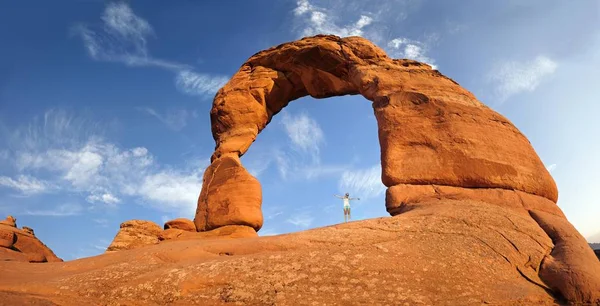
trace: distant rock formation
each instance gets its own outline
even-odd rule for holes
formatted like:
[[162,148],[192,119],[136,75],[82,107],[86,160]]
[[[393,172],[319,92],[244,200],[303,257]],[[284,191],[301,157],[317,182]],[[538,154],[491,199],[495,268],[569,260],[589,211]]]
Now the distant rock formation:
[[1,220],[0,223],[2,225],[6,225],[17,228],[16,222],[16,218],[12,217],[14,216],[8,215],[5,220]]
[[0,221],[0,261],[14,261],[38,263],[49,262],[61,262],[62,260],[55,255],[51,249],[50,249],[35,236],[32,229],[25,226],[23,230],[16,227],[16,218],[9,216],[4,221]]
[[200,232],[196,232],[194,224],[191,220],[183,218],[178,218],[165,223],[164,230],[157,224],[151,221],[141,220],[132,220],[121,223],[119,231],[105,252],[110,253],[119,251],[135,249],[168,241],[196,239],[223,238],[237,238],[258,237],[257,233],[253,228],[246,226],[227,226],[216,229],[212,231]]
[[165,223],[164,226],[164,230],[171,229],[178,229],[186,231],[196,232],[196,227],[193,221],[185,218],[176,218],[178,219],[171,220]]
[[[240,160],[263,129],[290,101],[309,95],[315,98],[359,94],[371,101],[377,121],[381,155],[382,183],[387,186],[386,209],[393,216],[426,209],[441,200],[478,201],[482,208],[478,209],[473,206],[454,206],[470,218],[466,223],[473,229],[488,225],[476,221],[484,218],[483,214],[499,215],[502,209],[508,208],[526,218],[519,224],[505,224],[491,229],[512,245],[527,261],[500,254],[527,278],[573,303],[600,302],[600,264],[582,236],[568,221],[557,205],[558,191],[555,183],[528,140],[509,120],[478,101],[474,95],[449,78],[425,64],[410,60],[391,59],[379,48],[364,38],[317,35],[277,46],[257,53],[248,59],[231,79],[216,94],[210,114],[212,133],[216,143],[210,166],[205,171],[194,222],[198,231],[209,231],[232,225],[249,226],[258,231],[264,222],[261,209],[262,193],[259,181],[246,170]],[[518,245],[510,234],[514,227],[521,231],[525,228],[535,228],[544,234],[544,244],[538,239],[531,240],[524,245]],[[469,246],[456,245],[467,253]],[[500,246],[492,243],[489,248],[497,250]],[[546,245],[540,250],[531,249],[537,245]],[[430,227],[422,223],[420,230]],[[432,217],[439,215],[432,210]]]
[[163,229],[157,224],[151,221],[139,220],[132,220],[121,223],[119,231],[105,252],[110,252],[133,249],[139,247],[158,243],[158,236]]

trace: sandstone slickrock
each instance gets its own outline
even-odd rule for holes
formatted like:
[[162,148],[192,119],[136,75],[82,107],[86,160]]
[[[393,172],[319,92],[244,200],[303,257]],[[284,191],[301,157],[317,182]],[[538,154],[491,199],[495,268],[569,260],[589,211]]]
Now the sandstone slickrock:
[[552,240],[531,218],[508,207],[477,201],[435,199],[397,216],[359,221],[278,236],[232,239],[187,240],[175,241],[63,263],[48,264],[38,267],[0,263],[0,269],[11,277],[0,279],[0,299],[4,294],[21,299],[13,304],[19,305],[33,297],[62,305],[331,305],[555,305],[562,302],[552,295],[538,275],[540,264],[553,246]]
[[196,227],[193,221],[185,218],[176,218],[178,219],[171,220],[165,223],[163,228],[165,230],[173,228],[174,229],[180,229],[185,231],[189,231],[196,232]]
[[158,243],[158,236],[163,230],[159,225],[151,221],[141,220],[132,220],[121,223],[119,231],[105,252],[111,252],[132,249],[147,245],[150,245]]
[[[261,202],[261,188],[259,182],[246,171],[239,159],[274,116],[292,101],[308,94],[316,99],[358,93],[371,102],[378,125],[378,133],[381,151],[382,181],[387,187],[386,206],[390,214],[407,214],[444,199],[475,200],[509,209],[528,220],[526,225],[536,227],[551,241],[541,254],[545,264],[528,274],[517,268],[526,278],[574,303],[600,302],[600,274],[587,273],[583,267],[590,267],[590,271],[600,270],[600,265],[579,233],[570,225],[557,205],[558,191],[555,183],[525,136],[506,118],[487,107],[472,94],[428,65],[410,60],[391,59],[380,49],[365,39],[358,37],[341,38],[329,35],[320,35],[287,43],[259,52],[248,59],[226,85],[216,93],[211,111],[211,126],[216,145],[209,167],[205,173],[194,222],[198,231],[206,231],[229,225],[247,225],[259,230],[262,225]],[[474,214],[474,207],[457,207],[464,214]],[[496,233],[506,238],[510,228],[499,227]],[[524,252],[530,260],[535,254]],[[524,247],[514,247],[519,253]],[[554,220],[551,227],[547,220]],[[516,265],[507,257],[507,262]]]
[[12,224],[0,223],[0,261],[15,261],[40,263],[45,262],[59,262],[63,260],[59,258],[53,253],[54,252],[32,234],[27,231],[18,229],[14,223],[14,218],[9,218]]

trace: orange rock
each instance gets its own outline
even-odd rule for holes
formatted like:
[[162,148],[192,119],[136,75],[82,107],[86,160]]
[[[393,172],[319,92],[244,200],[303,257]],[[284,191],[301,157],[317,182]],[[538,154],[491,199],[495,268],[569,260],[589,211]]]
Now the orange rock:
[[5,220],[0,220],[0,225],[7,225],[13,227],[17,227],[16,224],[16,218],[13,218],[15,217],[9,215]]
[[158,236],[163,230],[159,225],[151,221],[139,220],[132,220],[121,223],[119,231],[105,252],[112,252],[137,248],[158,243]]
[[513,208],[518,210],[523,214],[528,215],[529,209],[535,209],[547,212],[565,218],[564,214],[558,206],[553,202],[545,198],[517,191],[495,188],[467,188],[450,186],[434,185],[416,185],[400,184],[388,188],[386,194],[386,209],[392,215],[396,215],[401,213],[410,209],[412,204],[417,203],[421,203],[436,199],[471,200],[480,201]]
[[59,258],[49,248],[33,235],[25,231],[12,226],[13,225],[0,224],[0,249],[5,249],[0,256],[7,260],[31,262],[59,262],[63,260]]
[[178,219],[171,220],[165,223],[164,226],[164,230],[171,229],[171,228],[176,229],[180,229],[185,231],[189,231],[196,232],[196,227],[193,221],[185,218],[176,218]]
[[32,228],[25,226],[23,226],[22,229],[24,231],[34,236],[35,236],[34,230]]
[[0,299],[4,300],[2,294],[12,293],[11,305],[28,305],[35,298],[61,305],[310,305],[556,305],[561,302],[538,276],[537,271],[544,257],[553,247],[552,241],[533,219],[511,208],[478,201],[434,200],[438,203],[423,204],[397,216],[351,222],[285,235],[237,239],[175,240],[122,252],[118,252],[62,263],[38,265],[22,265],[0,261]]
[[600,264],[593,251],[588,245],[585,239],[566,219],[538,210],[531,210],[531,215],[552,240],[554,245],[550,253],[544,259],[540,267],[540,277],[553,289],[559,292],[569,301],[600,305]]
[[17,239],[17,237],[14,231],[6,228],[6,226],[4,226],[0,225],[0,247],[9,248],[13,246]]
[[257,231],[261,228],[263,220],[261,209],[262,194],[259,182],[242,166],[239,158],[235,155],[226,155],[215,160],[205,171],[203,181],[203,187],[198,200],[198,206],[194,221],[196,228],[200,231],[205,231],[228,225],[244,225],[252,227]]
[[[373,103],[381,148],[382,182],[389,187],[386,197],[386,206],[391,214],[407,214],[447,199],[466,201],[508,209],[528,220],[524,225],[538,224],[537,230],[545,233],[546,237],[563,237],[565,243],[543,250],[561,253],[561,249],[578,249],[586,247],[574,234],[562,211],[556,205],[558,191],[555,183],[525,136],[507,119],[478,101],[473,94],[429,66],[415,61],[391,59],[380,49],[365,39],[357,37],[341,38],[329,35],[320,35],[287,43],[259,52],[246,61],[226,85],[216,93],[211,111],[211,127],[216,146],[204,178],[194,222],[200,232],[228,225],[246,225],[258,230],[262,224],[260,183],[244,169],[239,160],[272,118],[293,100],[308,95],[317,98],[354,94],[360,94]],[[571,302],[578,303],[596,298],[586,282],[596,285],[596,278],[583,272],[576,256],[549,255],[548,271],[554,271],[552,267],[568,267],[572,272],[570,276],[535,270],[527,275],[528,280],[543,279],[535,284],[547,289],[545,282]],[[555,229],[544,224],[544,216],[533,220],[529,214],[537,211],[559,220],[560,227]],[[473,206],[460,206],[461,214],[472,214],[478,209]],[[599,262],[589,262],[590,250],[582,261],[600,269]],[[523,252],[530,259],[533,253]]]
[[236,225],[229,225],[227,226],[223,226],[213,230],[200,232],[195,232],[187,231],[175,228],[170,228],[163,231],[159,234],[158,238],[160,241],[175,240],[198,239],[221,238],[249,238],[258,236],[257,232],[252,228],[248,226]]

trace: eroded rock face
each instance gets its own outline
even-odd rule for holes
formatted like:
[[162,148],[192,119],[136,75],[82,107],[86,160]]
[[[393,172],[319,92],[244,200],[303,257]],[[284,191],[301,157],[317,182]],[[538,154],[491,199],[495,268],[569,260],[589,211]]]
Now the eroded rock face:
[[13,227],[17,227],[16,222],[16,218],[13,218],[15,217],[8,215],[5,220],[0,220],[0,225],[5,225]]
[[163,230],[172,229],[180,229],[180,230],[196,232],[196,227],[193,221],[185,218],[176,218],[178,219],[171,220],[165,223],[163,228],[165,229]]
[[[212,132],[217,146],[205,175],[194,222],[199,231],[213,230],[225,225],[247,225],[259,230],[262,225],[260,185],[244,168],[239,159],[274,116],[291,101],[306,95],[319,98],[359,93],[372,103],[378,126],[382,167],[382,182],[389,188],[386,195],[386,206],[391,215],[410,213],[414,210],[425,209],[434,201],[452,199],[465,201],[474,200],[510,210],[526,219],[526,223],[545,235],[546,245],[535,240],[544,249],[537,254],[527,246],[513,247],[525,257],[540,256],[540,265],[527,277],[538,285],[577,303],[600,301],[600,273],[587,273],[583,267],[590,267],[590,271],[598,271],[600,265],[580,234],[570,225],[556,204],[558,193],[555,183],[525,136],[507,119],[486,106],[455,82],[427,65],[410,60],[391,59],[380,49],[365,39],[357,37],[342,38],[320,35],[280,45],[260,52],[248,59],[226,85],[216,93],[211,111]],[[472,206],[460,206],[461,214],[472,214],[477,209]],[[508,228],[500,228],[497,232],[503,236]],[[511,265],[516,262],[505,258]]]
[[158,243],[158,236],[163,230],[159,225],[151,221],[141,220],[132,220],[121,223],[119,231],[105,252],[110,252],[133,249],[139,247]]
[[60,262],[63,260],[56,256],[50,248],[49,248],[36,237],[27,231],[18,229],[14,223],[14,219],[13,217],[10,225],[4,223],[0,224],[0,261],[16,261],[37,263],[50,262]]

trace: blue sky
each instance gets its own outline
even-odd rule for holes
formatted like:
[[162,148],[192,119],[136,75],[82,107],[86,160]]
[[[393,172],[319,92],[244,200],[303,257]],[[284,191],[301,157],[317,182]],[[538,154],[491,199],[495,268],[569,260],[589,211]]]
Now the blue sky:
[[[215,145],[210,132],[209,112],[214,94],[251,54],[277,44],[320,33],[364,36],[386,50],[391,57],[425,60],[472,92],[482,101],[509,118],[528,138],[556,180],[560,191],[559,207],[586,238],[600,232],[600,206],[595,193],[600,183],[599,141],[600,51],[600,8],[597,1],[580,1],[575,5],[562,1],[460,1],[341,1],[134,1],[120,2],[81,0],[77,1],[5,1],[0,4],[0,38],[3,43],[0,52],[0,215],[16,215],[18,224],[33,227],[37,235],[61,257],[67,260],[102,253],[118,230],[120,222],[132,219],[152,220],[160,224],[175,217],[193,218],[203,172]],[[362,199],[353,205],[353,219],[386,216],[380,172],[376,122],[369,102],[358,95],[317,100],[308,97],[292,102],[263,132],[241,161],[262,181],[265,222],[261,235],[285,233],[343,222],[342,203],[332,195],[347,192]]]

